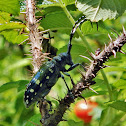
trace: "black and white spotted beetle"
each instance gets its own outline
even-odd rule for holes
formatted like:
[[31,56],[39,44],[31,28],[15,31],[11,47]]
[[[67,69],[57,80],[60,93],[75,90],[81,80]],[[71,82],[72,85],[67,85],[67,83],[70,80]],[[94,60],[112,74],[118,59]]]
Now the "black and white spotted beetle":
[[[68,48],[67,52],[61,53],[57,56],[53,57],[54,58],[50,61],[45,62],[40,68],[39,70],[32,79],[28,85],[26,91],[25,90],[24,100],[27,108],[32,104],[37,101],[44,100],[44,97],[49,93],[51,89],[55,84],[60,76],[61,77],[62,77],[68,89],[68,91],[70,91],[65,80],[63,74],[62,76],[61,72],[67,75],[70,76],[69,74],[63,72],[67,72],[70,71],[79,65],[82,65],[78,63],[76,64],[75,65],[72,61],[71,54],[70,55],[71,48],[72,46],[71,41],[75,32],[79,25],[88,20],[84,17],[86,16],[82,16],[75,24],[72,29],[70,36],[69,45],[68,43]],[[70,65],[70,68],[67,70],[65,69],[65,65]],[[72,81],[71,77],[70,77],[71,81]]]

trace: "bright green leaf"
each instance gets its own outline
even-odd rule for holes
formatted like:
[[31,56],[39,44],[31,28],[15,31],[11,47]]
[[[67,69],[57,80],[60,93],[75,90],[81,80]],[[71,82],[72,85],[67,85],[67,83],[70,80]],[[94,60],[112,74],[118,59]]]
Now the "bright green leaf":
[[34,126],[36,125],[34,124],[39,125],[41,124],[39,123],[41,118],[41,115],[39,114],[35,114],[37,115],[32,116],[29,120],[24,126]]
[[29,82],[26,80],[18,80],[20,81],[10,82],[6,83],[1,86],[0,87],[0,93],[1,93],[9,89],[16,88],[20,87],[18,86],[20,85],[24,85],[25,88],[25,85]]
[[0,32],[0,34],[4,36],[8,42],[12,42],[13,44],[18,43],[19,44],[24,41],[28,39],[28,35],[24,34],[19,34],[18,31],[14,30],[9,30],[7,31],[8,30]]
[[92,0],[77,0],[76,5],[80,12],[81,10],[85,16],[86,14],[86,17],[92,21],[97,22],[100,20],[113,19],[114,19],[118,16],[122,15],[126,9],[125,2],[126,4],[126,1],[124,0],[94,0],[96,1]]
[[0,0],[0,10],[6,12],[7,12],[11,14],[18,15],[20,11],[19,0]]
[[113,82],[113,86],[114,86],[119,89],[126,89],[126,80],[121,79],[119,80],[114,83]]
[[0,32],[5,30],[16,29],[20,29],[25,27],[25,25],[17,22],[11,22],[9,23],[5,23],[7,24],[0,25]]
[[105,95],[109,92],[107,91],[95,91],[99,94],[94,93],[96,92],[90,91],[84,91],[82,94],[83,97],[87,98],[93,96]]
[[[49,5],[51,4],[44,5],[44,4],[37,6],[40,8],[42,8],[42,13],[39,14],[42,14],[43,12],[43,16],[44,15],[54,12],[59,11],[63,11],[63,10],[60,6],[60,4],[56,3],[57,4],[53,4]],[[37,14],[38,14],[38,13],[37,12]]]
[[0,34],[4,36],[8,42],[12,42],[15,38],[17,35],[18,37],[18,32],[16,31],[10,30],[12,31],[8,30],[10,31],[6,31],[0,32]]
[[105,72],[120,71],[126,71],[126,68],[122,67],[116,67],[118,66],[114,67],[115,66],[111,67],[113,66],[105,68]]
[[72,4],[76,3],[75,2],[75,0],[62,0],[62,1],[66,6]]
[[10,14],[5,12],[0,12],[0,23],[2,24],[7,22],[10,21]]
[[118,110],[120,110],[126,112],[126,102],[120,101],[112,101],[114,102],[110,102],[106,104],[109,105],[109,106],[114,108]]

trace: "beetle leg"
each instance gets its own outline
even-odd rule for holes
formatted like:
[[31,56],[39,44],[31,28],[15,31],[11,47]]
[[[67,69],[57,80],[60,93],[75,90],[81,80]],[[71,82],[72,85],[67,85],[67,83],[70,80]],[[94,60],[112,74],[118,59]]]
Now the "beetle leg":
[[93,29],[93,25],[91,21],[90,20],[91,26]]
[[[73,82],[73,79],[71,77],[69,73],[65,73],[64,71],[63,74],[65,74],[66,76],[69,76],[71,80],[72,85],[74,86],[76,84]],[[71,98],[74,99],[74,96],[71,90],[69,89],[68,85],[67,85],[67,88],[68,88],[68,92]],[[66,83],[66,84],[68,84]]]
[[98,22],[96,22],[97,28],[97,32],[98,30]]
[[63,72],[63,74],[64,74],[69,77],[70,77],[71,82],[74,87],[75,84],[69,73]]
[[69,93],[70,91],[70,90],[67,84],[63,75],[61,73],[61,78],[63,79],[68,90]]

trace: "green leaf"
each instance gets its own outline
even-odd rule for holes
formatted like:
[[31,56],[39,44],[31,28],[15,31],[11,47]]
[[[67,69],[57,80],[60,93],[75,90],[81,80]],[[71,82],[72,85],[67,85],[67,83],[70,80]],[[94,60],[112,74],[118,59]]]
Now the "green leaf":
[[112,66],[110,67],[105,68],[105,72],[120,71],[126,71],[126,68],[122,67],[119,67],[115,66],[117,67]]
[[76,5],[80,12],[81,10],[85,16],[86,15],[87,18],[94,22],[98,22],[99,20],[114,19],[118,16],[122,15],[126,9],[125,3],[126,1],[124,0],[94,0],[96,1],[92,0],[77,0]]
[[62,1],[66,6],[72,4],[76,3],[75,2],[75,0],[62,0]]
[[[72,48],[71,53],[73,59],[77,59],[78,57],[81,58],[80,55],[84,54],[82,55],[84,55],[86,48],[83,46],[79,44],[72,44]],[[58,54],[64,52],[68,51],[67,50],[67,44],[58,50]]]
[[84,122],[83,121],[77,122],[76,122],[73,120],[69,120],[66,122],[70,125],[67,126],[83,126],[84,124]]
[[6,83],[1,86],[0,87],[0,93],[1,93],[9,89],[16,88],[18,88],[21,84],[22,86],[23,84],[25,89],[25,86],[28,82],[27,80],[18,80],[20,81],[10,82]]
[[2,24],[7,22],[10,21],[10,14],[5,12],[0,12],[0,23]]
[[109,105],[109,106],[114,108],[118,110],[120,110],[126,112],[126,102],[120,101],[112,101],[114,102],[110,102],[106,104]]
[[41,22],[41,26],[45,29],[56,30],[62,31],[66,33],[66,32],[70,33],[70,31],[72,28],[72,24],[71,23],[64,12],[60,11],[61,12],[54,12],[47,15],[46,16]]
[[29,38],[28,35],[24,34],[18,34],[18,36],[16,36],[14,40],[12,42],[14,45],[15,43],[19,44],[24,41],[28,39]]
[[32,116],[29,120],[24,126],[34,126],[36,125],[34,124],[39,125],[41,124],[39,123],[41,118],[41,115],[39,114],[35,114],[37,115]]
[[94,93],[96,92],[90,91],[84,91],[82,95],[83,97],[87,98],[93,96],[105,95],[109,92],[107,91],[97,91],[98,94]]
[[115,116],[115,110],[113,108],[109,107],[105,109],[102,111],[102,112],[100,121],[99,126],[106,126],[112,121]]
[[0,25],[0,32],[5,30],[16,29],[20,29],[25,27],[25,25],[17,22],[11,22],[9,23],[5,23],[7,24]]
[[114,86],[119,89],[126,89],[126,80],[121,79],[119,80],[114,83],[113,82],[113,86]]
[[30,60],[26,58],[19,60],[16,62],[15,62],[9,66],[7,66],[5,70],[9,70],[8,71],[16,69],[20,67],[22,67],[26,66],[30,64]]
[[120,91],[118,96],[120,100],[121,98],[122,100],[126,99],[126,89],[124,89]]
[[[63,11],[63,9],[59,6],[61,5],[57,3],[55,4],[50,4],[44,5],[44,4],[37,6],[40,8],[42,8],[42,13],[40,13],[41,16],[43,14],[44,15],[54,12],[59,11]],[[37,14],[38,14],[38,13],[37,12]]]
[[92,23],[92,26],[90,22],[91,21],[86,21],[88,22],[83,23],[81,27],[81,29],[85,35],[88,34],[96,34],[101,33],[99,34],[103,33],[107,33],[108,35],[109,30],[107,29],[102,21],[99,21],[98,25],[98,29],[97,26],[97,24],[96,23]]
[[18,15],[20,11],[19,0],[0,0],[0,10],[3,11],[7,12],[11,14]]
[[18,31],[12,30],[10,30],[6,31],[8,30],[0,32],[0,34],[4,36],[8,42],[12,42],[14,45],[15,43],[19,44],[24,41],[28,39],[28,35],[24,34],[19,34]]
[[105,81],[101,79],[95,78],[95,81],[97,83],[91,86],[95,91],[108,91]]

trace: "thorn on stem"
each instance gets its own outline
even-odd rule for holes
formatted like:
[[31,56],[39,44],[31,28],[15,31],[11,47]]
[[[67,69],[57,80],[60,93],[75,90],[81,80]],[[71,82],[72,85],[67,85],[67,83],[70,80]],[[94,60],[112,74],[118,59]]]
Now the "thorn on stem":
[[93,62],[91,59],[85,56],[79,55],[82,57],[87,59],[91,62]]
[[121,50],[119,52],[123,53],[121,54],[126,54],[126,53]]
[[81,95],[78,96],[83,99],[84,99],[84,100],[87,106],[87,102],[85,98]]
[[94,93],[99,94],[97,92],[90,87],[88,88],[94,92]]
[[118,32],[114,29],[112,27],[112,30],[117,34],[118,38],[119,36]]
[[114,50],[112,50],[112,52],[114,56],[115,59],[116,57],[116,51]]
[[93,59],[94,60],[96,60],[96,56],[92,53],[89,53],[90,55]]
[[126,34],[126,31],[123,25],[123,33]]
[[108,33],[108,36],[111,42],[112,42],[112,39],[110,35]]
[[101,51],[99,47],[95,52],[96,56],[98,56],[99,55]]

